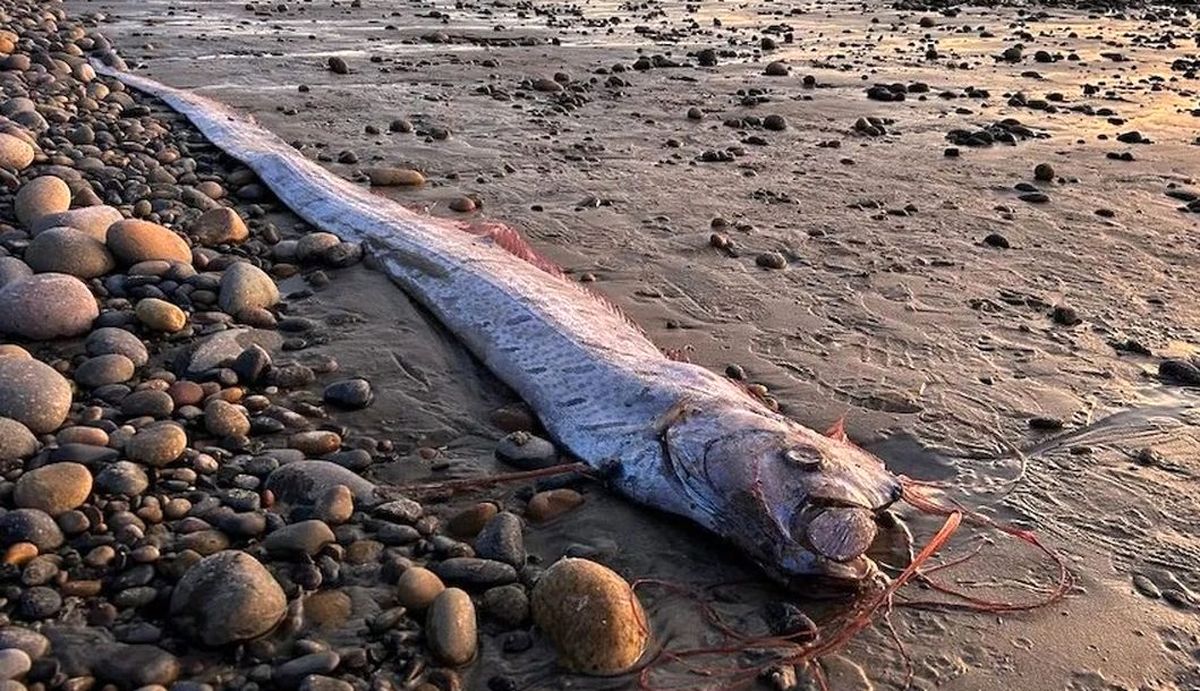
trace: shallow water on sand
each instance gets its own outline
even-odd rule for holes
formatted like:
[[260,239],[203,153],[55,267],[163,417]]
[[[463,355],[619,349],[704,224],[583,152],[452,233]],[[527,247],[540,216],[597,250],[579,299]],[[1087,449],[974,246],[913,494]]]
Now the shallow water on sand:
[[[884,3],[472,3],[291,3],[257,16],[238,2],[68,2],[76,13],[103,11],[112,19],[102,25],[128,59],[165,83],[196,88],[249,112],[310,155],[355,150],[362,164],[329,166],[347,176],[362,165],[414,165],[428,173],[430,186],[387,194],[441,216],[453,195],[478,194],[486,217],[510,223],[571,274],[593,273],[596,289],[625,309],[664,348],[689,348],[693,361],[718,369],[737,362],[795,417],[819,430],[846,414],[848,432],[903,474],[946,483],[951,496],[992,516],[1034,529],[1067,557],[1081,584],[1069,601],[1018,615],[941,614],[897,608],[892,617],[904,655],[879,626],[824,663],[834,689],[902,687],[908,656],[918,689],[1196,689],[1196,590],[1200,589],[1200,465],[1192,397],[1152,381],[1156,358],[1117,352],[1109,342],[1135,339],[1159,354],[1200,345],[1195,219],[1164,191],[1194,184],[1199,82],[1171,69],[1172,59],[1195,54],[1195,18],[1136,12],[1122,18],[1069,10],[964,9],[929,26]],[[412,454],[383,471],[394,482],[469,475],[494,468],[489,413],[512,396],[378,274],[354,268],[311,300],[346,326],[323,350],[374,382],[379,395],[365,430],[413,447],[440,446],[442,471]],[[592,553],[628,577],[664,579],[712,595],[723,612],[747,630],[762,631],[762,604],[787,597],[819,615],[845,606],[779,592],[735,554],[689,526],[591,487],[584,508],[528,533],[531,551],[548,563],[564,553]],[[968,591],[1031,598],[1049,576],[1036,553],[1015,541],[965,528],[942,559],[966,554],[987,539],[983,555],[946,576]],[[627,688],[633,681],[562,676],[545,646],[506,655],[496,634],[485,630],[481,658],[465,676],[472,689],[505,672],[531,688]],[[673,649],[721,642],[689,599],[649,587],[642,592],[660,642]],[[1050,137],[943,156],[948,130],[990,124],[1009,116]],[[719,48],[719,67],[622,71],[618,86],[596,71],[658,53],[684,63],[700,47]],[[521,81],[567,73],[578,103],[565,109]],[[925,82],[932,91],[893,104],[866,99],[868,85]],[[1027,204],[1014,188],[1042,161],[1055,166],[1056,180],[1036,183],[1051,203]],[[726,117],[786,116],[784,132],[725,127]],[[724,687],[674,667],[656,680],[686,688]],[[900,510],[919,543],[938,529],[938,519]],[[715,216],[740,250],[733,257],[707,244]],[[1009,103],[1018,90],[1034,100],[1061,93],[1056,113]],[[697,163],[699,154],[735,145],[746,150],[731,163]],[[881,137],[855,133],[859,117],[891,118]],[[759,269],[755,255],[780,251],[790,264],[783,272]],[[1066,327],[1049,316],[1060,302],[1076,308],[1083,323]],[[1151,599],[1133,587],[1136,574],[1179,597]],[[1062,419],[1063,432],[1037,432],[1027,422],[1037,416]],[[413,120],[419,134],[385,134],[397,116]],[[333,54],[347,59],[353,72],[336,76],[323,67]],[[993,58],[1017,42],[1027,57],[1016,65]],[[1154,144],[1118,144],[1116,135],[1134,129]],[[770,60],[787,60],[790,76],[763,76]],[[444,142],[419,135],[435,125],[453,131]],[[1034,62],[1037,49],[1081,59]],[[991,232],[1008,238],[1009,250],[981,243]],[[1072,107],[1112,108],[1113,116],[1085,115]],[[762,89],[765,102],[746,106],[747,89]],[[763,55],[761,36],[773,36],[780,47]],[[703,121],[684,118],[692,105],[705,112]],[[437,30],[448,43],[421,40]],[[969,85],[990,93],[968,98]]]

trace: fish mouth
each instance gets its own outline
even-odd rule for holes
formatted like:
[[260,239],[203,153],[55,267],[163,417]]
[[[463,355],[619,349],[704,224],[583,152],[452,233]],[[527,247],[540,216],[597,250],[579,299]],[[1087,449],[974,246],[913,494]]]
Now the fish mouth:
[[875,540],[878,533],[877,517],[899,498],[899,492],[894,492],[876,508],[854,502],[828,498],[814,497],[799,515],[792,535],[801,541],[813,554],[834,563],[848,565],[862,559]]

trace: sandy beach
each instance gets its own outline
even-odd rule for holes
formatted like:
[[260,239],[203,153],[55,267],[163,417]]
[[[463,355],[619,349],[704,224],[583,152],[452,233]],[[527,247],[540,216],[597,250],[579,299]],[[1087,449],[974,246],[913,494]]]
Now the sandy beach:
[[[820,663],[830,688],[1166,690],[1200,688],[1200,524],[1196,350],[1200,344],[1197,162],[1200,158],[1200,18],[1186,6],[843,2],[585,3],[228,2],[67,0],[64,14],[105,35],[133,72],[204,94],[248,114],[336,174],[365,183],[368,168],[420,170],[425,185],[371,189],[432,216],[508,223],[545,257],[619,307],[659,345],[763,390],[786,414],[819,431],[844,418],[848,437],[881,457],[895,473],[938,483],[946,496],[998,521],[1032,531],[1065,559],[1077,582],[1069,597],[1046,608],[1010,613],[922,611],[902,605],[933,595],[918,583],[902,589],[888,619]],[[272,354],[280,363],[296,357],[319,375],[282,398],[293,409],[322,405],[322,386],[345,376],[370,382],[370,406],[351,412],[326,404],[313,429],[339,431],[339,450],[369,449],[372,461],[360,473],[382,488],[510,471],[494,457],[517,398],[368,260],[279,273],[280,253],[226,250],[210,258],[222,270],[236,254],[264,260],[286,308],[269,307],[298,331],[280,327]],[[338,651],[342,662],[318,671],[357,689],[393,688],[492,689],[637,689],[637,677],[568,674],[528,619],[504,623],[482,604],[476,655],[446,675],[425,675],[421,635],[370,638],[395,586],[387,565],[344,564],[333,578],[314,551],[325,585],[299,591],[315,601],[298,634],[268,650],[186,644],[156,605],[121,610],[120,621],[165,629],[148,640],[182,661],[164,688],[303,688],[278,671],[298,657]],[[583,504],[547,521],[528,520],[523,535],[531,566],[546,567],[564,555],[593,558],[627,579],[665,581],[703,596],[745,631],[763,632],[777,603],[789,602],[820,622],[845,610],[847,602],[782,591],[737,552],[693,526],[585,482],[572,484]],[[967,525],[937,558],[942,563],[979,551],[943,578],[975,596],[1025,602],[1046,594],[1055,573],[1038,551],[996,531]],[[716,645],[723,640],[692,598],[653,584],[638,589],[656,644],[670,651]],[[424,502],[429,553],[458,554],[432,535],[490,501],[521,514],[535,490],[528,482]],[[138,97],[204,169],[232,193],[241,171],[158,103]],[[278,204],[237,194],[219,201],[251,220],[255,243],[268,223],[289,243],[312,229]],[[730,683],[664,663],[652,678],[667,688],[723,689]],[[28,348],[78,383],[82,348],[69,342]],[[942,522],[900,504],[894,509],[921,548]],[[333,532],[341,552],[375,539],[373,524],[353,519]],[[63,678],[94,677],[129,689],[119,678],[67,672],[28,682],[27,688],[64,688]],[[152,363],[126,382],[149,380],[173,337],[150,336]],[[226,444],[231,458],[261,456],[257,423],[244,446]],[[243,464],[186,492],[223,493]],[[23,185],[54,163],[40,156],[12,179]],[[111,203],[130,217],[136,196],[117,183]],[[28,238],[12,235],[6,252],[29,263]],[[163,564],[152,582],[169,593],[177,574]],[[13,574],[7,614],[30,588]],[[51,120],[42,148],[75,124]],[[63,444],[39,432],[38,460]],[[104,314],[135,310],[99,294]],[[880,562],[896,558],[895,543],[878,545]],[[35,621],[46,634],[67,612]],[[819,688],[802,670],[793,688]],[[69,417],[82,426],[82,392]],[[39,465],[26,460],[3,485]],[[327,376],[317,363],[333,359],[339,373]],[[257,677],[246,659],[275,672]],[[753,688],[789,687],[763,678]]]

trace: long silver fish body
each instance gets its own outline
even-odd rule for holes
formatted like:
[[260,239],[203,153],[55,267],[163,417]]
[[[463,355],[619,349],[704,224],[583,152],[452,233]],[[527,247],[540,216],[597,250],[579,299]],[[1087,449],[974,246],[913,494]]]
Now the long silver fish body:
[[733,543],[779,580],[818,575],[855,580],[871,571],[865,552],[875,534],[875,516],[900,496],[900,485],[879,460],[845,441],[823,436],[767,408],[734,383],[702,367],[669,359],[619,311],[573,282],[501,247],[492,235],[466,232],[449,222],[419,214],[329,172],[247,117],[207,98],[129,73],[120,73],[94,62],[98,72],[163,101],[190,120],[213,144],[251,168],[285,205],[313,226],[366,246],[397,285],[439,319],[482,363],[527,402],[550,435],[570,453],[603,473],[613,488],[640,503],[687,518]]

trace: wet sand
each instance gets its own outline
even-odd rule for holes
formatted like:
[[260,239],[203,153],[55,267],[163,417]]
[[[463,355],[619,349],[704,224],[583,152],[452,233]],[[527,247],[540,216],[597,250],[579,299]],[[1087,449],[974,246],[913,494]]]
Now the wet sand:
[[[892,619],[914,665],[917,688],[1000,689],[1194,688],[1200,511],[1194,497],[1197,447],[1189,393],[1152,377],[1161,356],[1190,354],[1198,344],[1195,220],[1167,190],[1190,190],[1195,172],[1197,83],[1171,64],[1196,55],[1196,16],[1132,10],[1122,18],[1062,8],[1023,11],[964,8],[954,17],[845,3],[582,6],[468,3],[413,6],[364,0],[361,5],[294,2],[250,12],[242,2],[69,2],[72,13],[105,12],[102,27],[130,62],[172,85],[192,87],[249,112],[311,155],[355,151],[359,165],[328,164],[347,176],[368,164],[410,165],[424,171],[432,184],[388,195],[441,216],[455,195],[478,195],[482,216],[518,227],[537,249],[575,275],[594,274],[595,288],[627,311],[664,348],[689,348],[692,360],[720,370],[737,363],[794,417],[820,430],[845,413],[850,437],[878,450],[899,473],[945,480],[964,503],[1036,530],[1070,558],[1080,592],[1054,608],[1012,616],[920,613],[899,609]],[[407,453],[387,471],[394,481],[468,474],[490,467],[496,430],[485,421],[510,395],[381,276],[356,267],[313,298],[316,310],[356,316],[323,349],[374,383],[379,401],[361,419],[408,451],[427,444],[443,448],[434,464]],[[593,489],[583,509],[528,535],[530,550],[549,562],[574,545],[590,546],[628,578],[662,578],[700,587],[759,578],[754,569],[689,527]],[[535,688],[624,688],[632,681],[564,678],[543,646],[511,656],[485,634],[482,659],[463,677],[475,689],[502,671]],[[954,575],[967,588],[1030,598],[1022,586],[1049,578],[1031,550],[993,535],[996,544]],[[904,667],[885,630],[876,628],[828,663],[835,689],[902,686]],[[659,636],[680,648],[718,640],[684,601],[648,589],[644,596]],[[990,125],[1008,117],[1049,136],[944,155],[947,131]],[[783,597],[764,581],[731,589],[723,606],[753,628],[761,603]],[[695,66],[701,48],[717,48],[717,66],[610,71],[649,55]],[[930,86],[895,103],[867,99],[868,87],[897,82]],[[783,115],[787,129],[731,128],[725,119]],[[1065,437],[1056,443],[1029,425],[1038,416],[1064,421]],[[540,92],[521,82],[567,74],[564,91]],[[856,119],[891,118],[880,137],[855,132]],[[738,256],[709,246],[719,216]],[[935,520],[904,513],[919,540],[937,529]],[[1082,322],[1067,326],[1051,317],[1055,304],[1073,307]],[[1050,202],[1022,202],[1016,183],[1036,185]],[[786,270],[760,269],[757,254],[784,254]],[[745,150],[728,163],[697,160],[731,146]],[[973,550],[973,529],[964,531],[946,558]],[[1018,91],[1058,108],[1052,113],[1011,100]],[[325,68],[329,56],[343,56],[352,72],[338,76]],[[1137,575],[1169,596],[1150,599],[1134,586]],[[416,134],[387,133],[396,117],[413,121]],[[1026,46],[1020,63],[995,59],[1018,42]],[[1111,346],[1133,339],[1154,355],[1135,355]],[[1034,450],[1024,471],[1005,444]],[[1154,142],[1128,145],[1115,137],[1133,130]],[[787,77],[762,74],[775,59],[788,63]],[[1034,181],[1038,163],[1053,165],[1054,181]],[[697,689],[706,682],[680,674],[667,680]],[[1007,250],[983,242],[993,232],[1008,240]],[[439,126],[452,132],[444,141],[425,135]],[[1065,59],[1040,64],[1036,49]],[[1149,465],[1136,460],[1148,446],[1156,451]],[[779,47],[762,51],[764,34]]]

